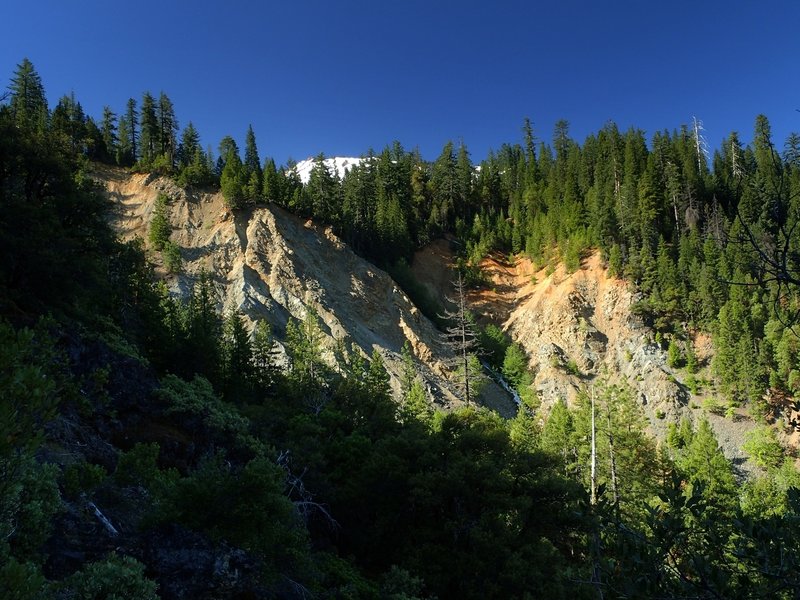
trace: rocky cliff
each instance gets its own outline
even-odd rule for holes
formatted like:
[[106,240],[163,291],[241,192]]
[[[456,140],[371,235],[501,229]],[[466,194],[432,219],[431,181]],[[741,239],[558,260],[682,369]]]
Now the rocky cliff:
[[[395,391],[399,391],[400,350],[407,341],[412,349],[432,401],[444,407],[460,403],[448,382],[444,362],[448,356],[436,329],[386,273],[353,253],[330,229],[303,220],[273,205],[235,213],[228,212],[220,193],[185,191],[168,179],[108,169],[97,174],[115,205],[115,225],[122,239],[147,236],[157,195],[164,192],[170,199],[171,239],[180,247],[184,273],[177,275],[162,274],[175,293],[187,294],[201,269],[211,274],[219,294],[220,310],[239,310],[251,325],[262,318],[269,321],[280,340],[290,318],[302,319],[312,307],[321,319],[330,356],[342,342],[369,356],[375,349],[384,357]],[[629,384],[646,412],[654,434],[663,438],[670,423],[702,414],[710,419],[728,457],[740,464],[745,458],[740,448],[751,423],[745,419],[734,421],[701,412],[681,380],[683,374],[666,366],[666,352],[655,342],[652,332],[631,312],[636,293],[623,281],[609,276],[598,255],[591,255],[576,273],[567,273],[562,266],[554,270],[536,270],[526,258],[510,262],[498,256],[485,259],[481,266],[489,285],[470,293],[469,302],[480,321],[498,324],[527,351],[535,387],[545,410],[560,399],[572,404],[579,392],[600,381]],[[439,240],[417,253],[412,267],[418,279],[438,299],[451,293],[453,255],[446,241]],[[516,411],[512,398],[492,382],[483,393],[482,402],[509,418]]]
[[[741,449],[747,434],[755,425],[744,410],[728,418],[703,410],[701,397],[694,397],[684,382],[687,372],[669,367],[665,350],[656,341],[653,333],[631,309],[639,297],[626,281],[609,276],[597,252],[584,260],[579,270],[570,274],[562,267],[536,270],[529,260],[519,258],[512,263],[498,256],[486,258],[481,266],[490,283],[485,289],[473,291],[470,300],[476,312],[502,326],[509,336],[523,346],[529,357],[529,366],[534,376],[534,386],[546,409],[558,400],[573,403],[579,393],[599,383],[624,384],[631,388],[648,418],[653,433],[663,440],[669,425],[686,417],[692,420],[703,417],[709,420],[726,455],[738,468],[752,469]],[[708,365],[710,348],[707,342],[699,353]]]
[[[173,229],[171,240],[180,246],[184,272],[176,276],[162,273],[175,293],[187,294],[201,269],[211,274],[219,295],[220,310],[239,310],[251,325],[261,319],[269,320],[278,339],[282,339],[289,318],[302,319],[311,308],[319,315],[325,336],[325,344],[331,358],[334,347],[352,346],[367,356],[376,350],[383,356],[395,390],[399,390],[402,345],[409,342],[432,401],[443,406],[457,405],[459,401],[451,390],[444,363],[448,355],[433,324],[425,317],[386,273],[356,255],[328,229],[300,219],[275,206],[262,207],[234,213],[227,210],[220,193],[195,192],[179,188],[171,180],[142,174],[128,174],[118,170],[107,170],[98,174],[115,206],[115,225],[122,239],[146,238],[158,193],[169,196],[169,216]],[[489,384],[481,400],[505,416],[512,416],[516,410],[513,401],[499,386]]]

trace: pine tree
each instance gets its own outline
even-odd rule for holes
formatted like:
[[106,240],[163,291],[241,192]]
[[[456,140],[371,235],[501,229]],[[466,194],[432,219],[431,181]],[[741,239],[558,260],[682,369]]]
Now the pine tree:
[[338,183],[337,176],[326,163],[324,155],[319,154],[314,161],[305,190],[309,200],[311,215],[326,223],[333,223],[336,218],[339,208],[338,197]]
[[159,251],[163,250],[165,245],[169,240],[172,228],[170,224],[167,209],[168,197],[164,194],[159,194],[156,200],[148,234],[148,239],[155,249]]
[[155,158],[160,147],[160,137],[158,121],[156,111],[155,98],[148,92],[144,92],[142,99],[140,114],[140,154],[139,158],[141,163],[144,168],[149,168]]
[[308,309],[305,318],[301,321],[291,320],[287,325],[285,344],[287,353],[291,362],[291,375],[302,386],[317,386],[325,380],[329,370],[322,357],[323,345],[322,347],[323,335],[319,325],[317,313],[312,309]]
[[456,162],[456,172],[458,195],[457,206],[456,211],[465,222],[469,222],[472,215],[473,207],[473,196],[474,168],[471,162],[466,146],[462,143],[459,147]]
[[220,361],[220,338],[221,324],[217,309],[216,294],[212,279],[206,271],[202,271],[195,282],[185,317],[185,329],[187,336],[188,355],[182,358],[188,361],[189,370],[203,375],[213,382],[218,380]]
[[224,320],[222,328],[221,353],[221,374],[226,398],[230,401],[240,403],[247,400],[247,396],[255,377],[253,362],[253,350],[249,335],[246,329],[242,315],[235,311],[231,310]]
[[177,166],[181,170],[187,167],[192,163],[198,150],[201,150],[200,143],[200,138],[199,134],[191,121],[189,121],[181,134],[181,140],[178,146],[176,154]]
[[467,311],[466,301],[467,287],[459,270],[457,278],[453,283],[456,298],[446,298],[455,308],[450,310],[446,310],[442,318],[448,322],[443,338],[443,344],[452,351],[454,356],[449,362],[449,366],[456,371],[457,377],[455,385],[468,405],[474,400],[482,379],[479,362],[476,371],[477,352],[479,348],[478,336],[475,325]]
[[707,420],[703,419],[698,425],[684,451],[678,458],[678,464],[685,477],[692,482],[698,482],[703,486],[705,498],[720,510],[726,513],[736,505],[737,489],[731,466],[721,451],[711,426]]
[[283,193],[281,183],[281,179],[278,173],[275,162],[272,158],[267,158],[262,172],[263,176],[261,197],[268,202],[274,202],[280,205],[284,204]]
[[177,132],[179,128],[173,104],[166,94],[162,91],[159,97],[157,109],[158,135],[158,153],[163,156],[167,167],[170,171],[175,165],[175,160],[177,149]]
[[127,102],[125,114],[119,119],[119,144],[117,154],[117,164],[124,166],[131,166],[137,161],[139,154],[139,136],[137,128],[138,116],[137,105],[135,99],[130,98]]
[[245,175],[245,171],[239,155],[238,148],[234,140],[227,135],[220,143],[220,159],[218,162],[218,168],[221,164],[220,177],[220,185],[227,204],[232,209],[237,209],[242,207],[245,202],[245,187],[247,183]]
[[272,329],[269,322],[265,320],[259,320],[253,333],[252,346],[253,367],[255,380],[262,389],[270,387],[274,381],[278,371],[277,360],[277,351]]
[[104,106],[101,127],[101,132],[104,148],[103,161],[116,161],[118,149],[117,121],[116,115],[109,106]]
[[447,229],[451,225],[453,215],[459,200],[459,186],[457,172],[457,164],[452,142],[448,142],[444,147],[442,152],[433,165],[431,173],[430,183],[433,208],[429,218],[435,234],[439,234]]
[[245,142],[244,165],[248,173],[248,177],[253,173],[257,174],[257,177],[259,185],[259,193],[262,175],[260,160],[256,144],[256,140],[252,125],[249,124]]
[[44,131],[48,118],[48,109],[44,89],[41,78],[28,58],[24,58],[22,62],[18,65],[12,77],[9,85],[11,114],[18,127],[33,131]]

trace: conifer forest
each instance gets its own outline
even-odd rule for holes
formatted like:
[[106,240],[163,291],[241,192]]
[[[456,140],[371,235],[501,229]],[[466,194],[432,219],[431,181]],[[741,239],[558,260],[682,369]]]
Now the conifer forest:
[[[800,598],[800,473],[796,463],[800,373],[800,133],[776,141],[766,116],[754,114],[751,144],[734,131],[710,149],[696,118],[677,130],[646,132],[605,123],[583,140],[572,139],[568,121],[559,121],[551,135],[522,120],[518,137],[482,157],[472,156],[465,142],[447,142],[433,161],[397,142],[365,152],[343,173],[319,154],[304,182],[294,161],[278,165],[248,125],[203,148],[200,133],[165,93],[137,92],[125,104],[87,115],[75,93],[53,100],[32,62],[21,60],[0,103],[0,597],[9,599],[302,598],[429,599]],[[268,206],[323,227],[376,270],[387,272],[441,336],[446,370],[458,400],[447,407],[432,403],[417,357],[406,344],[396,386],[380,353],[324,347],[324,316],[313,309],[279,327],[220,308],[212,273],[194,273],[181,294],[164,277],[181,273],[188,252],[175,237],[168,193],[154,201],[146,238],[123,241],[115,230],[102,173],[168,178],[179,189],[222,193],[227,218],[244,220]],[[631,312],[687,388],[687,407],[701,387],[706,399],[689,410],[694,418],[661,423],[665,435],[655,435],[638,396],[627,382],[583,374],[577,400],[544,405],[536,393],[525,349],[468,305],[469,291],[492,288],[480,264],[488,255],[576,273],[592,254],[637,296]],[[445,238],[455,255],[451,297],[431,298],[412,273],[415,252]],[[742,448],[748,468],[726,459],[707,416],[752,424]],[[515,398],[516,415],[502,416],[480,402],[487,371],[503,381]],[[697,355],[698,335],[711,339],[711,358]]]

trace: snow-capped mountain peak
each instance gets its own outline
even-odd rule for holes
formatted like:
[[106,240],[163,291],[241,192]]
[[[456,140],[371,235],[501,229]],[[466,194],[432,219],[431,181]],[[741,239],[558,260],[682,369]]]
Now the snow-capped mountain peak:
[[[355,166],[359,165],[365,159],[353,157],[331,157],[324,159],[324,163],[332,172],[336,172],[340,178],[343,178],[346,172]],[[315,163],[315,158],[308,158],[298,162],[295,167],[297,173],[303,184],[307,184],[309,180],[311,171]]]

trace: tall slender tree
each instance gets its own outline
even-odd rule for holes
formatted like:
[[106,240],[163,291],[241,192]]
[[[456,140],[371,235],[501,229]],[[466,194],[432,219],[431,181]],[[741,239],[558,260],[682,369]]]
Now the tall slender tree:
[[162,90],[159,97],[157,109],[158,131],[158,145],[160,154],[165,157],[167,164],[170,168],[174,167],[176,151],[177,151],[177,139],[178,123],[176,118],[173,103]]
[[13,75],[9,86],[10,98],[10,109],[15,122],[21,128],[43,131],[47,124],[48,111],[44,88],[41,78],[28,58],[24,58],[22,62],[18,65]]
[[117,132],[117,116],[109,106],[104,106],[102,120],[100,129],[102,138],[104,155],[103,160],[108,161],[116,160],[119,139]]
[[155,99],[150,92],[144,92],[142,99],[140,117],[140,160],[145,166],[150,164],[155,159],[159,145],[159,130]]
[[449,361],[451,366],[457,374],[456,387],[462,393],[465,403],[469,404],[473,401],[482,382],[481,368],[477,356],[479,348],[478,334],[475,325],[468,312],[467,305],[467,289],[462,274],[458,270],[457,278],[453,283],[455,297],[447,299],[455,308],[445,310],[443,317],[449,324],[446,328],[443,338],[443,344],[453,352],[453,358]]
[[117,163],[123,166],[130,166],[134,164],[138,158],[139,148],[139,136],[137,127],[138,119],[138,113],[136,100],[130,97],[126,104],[126,111],[119,121],[119,145],[117,151]]

